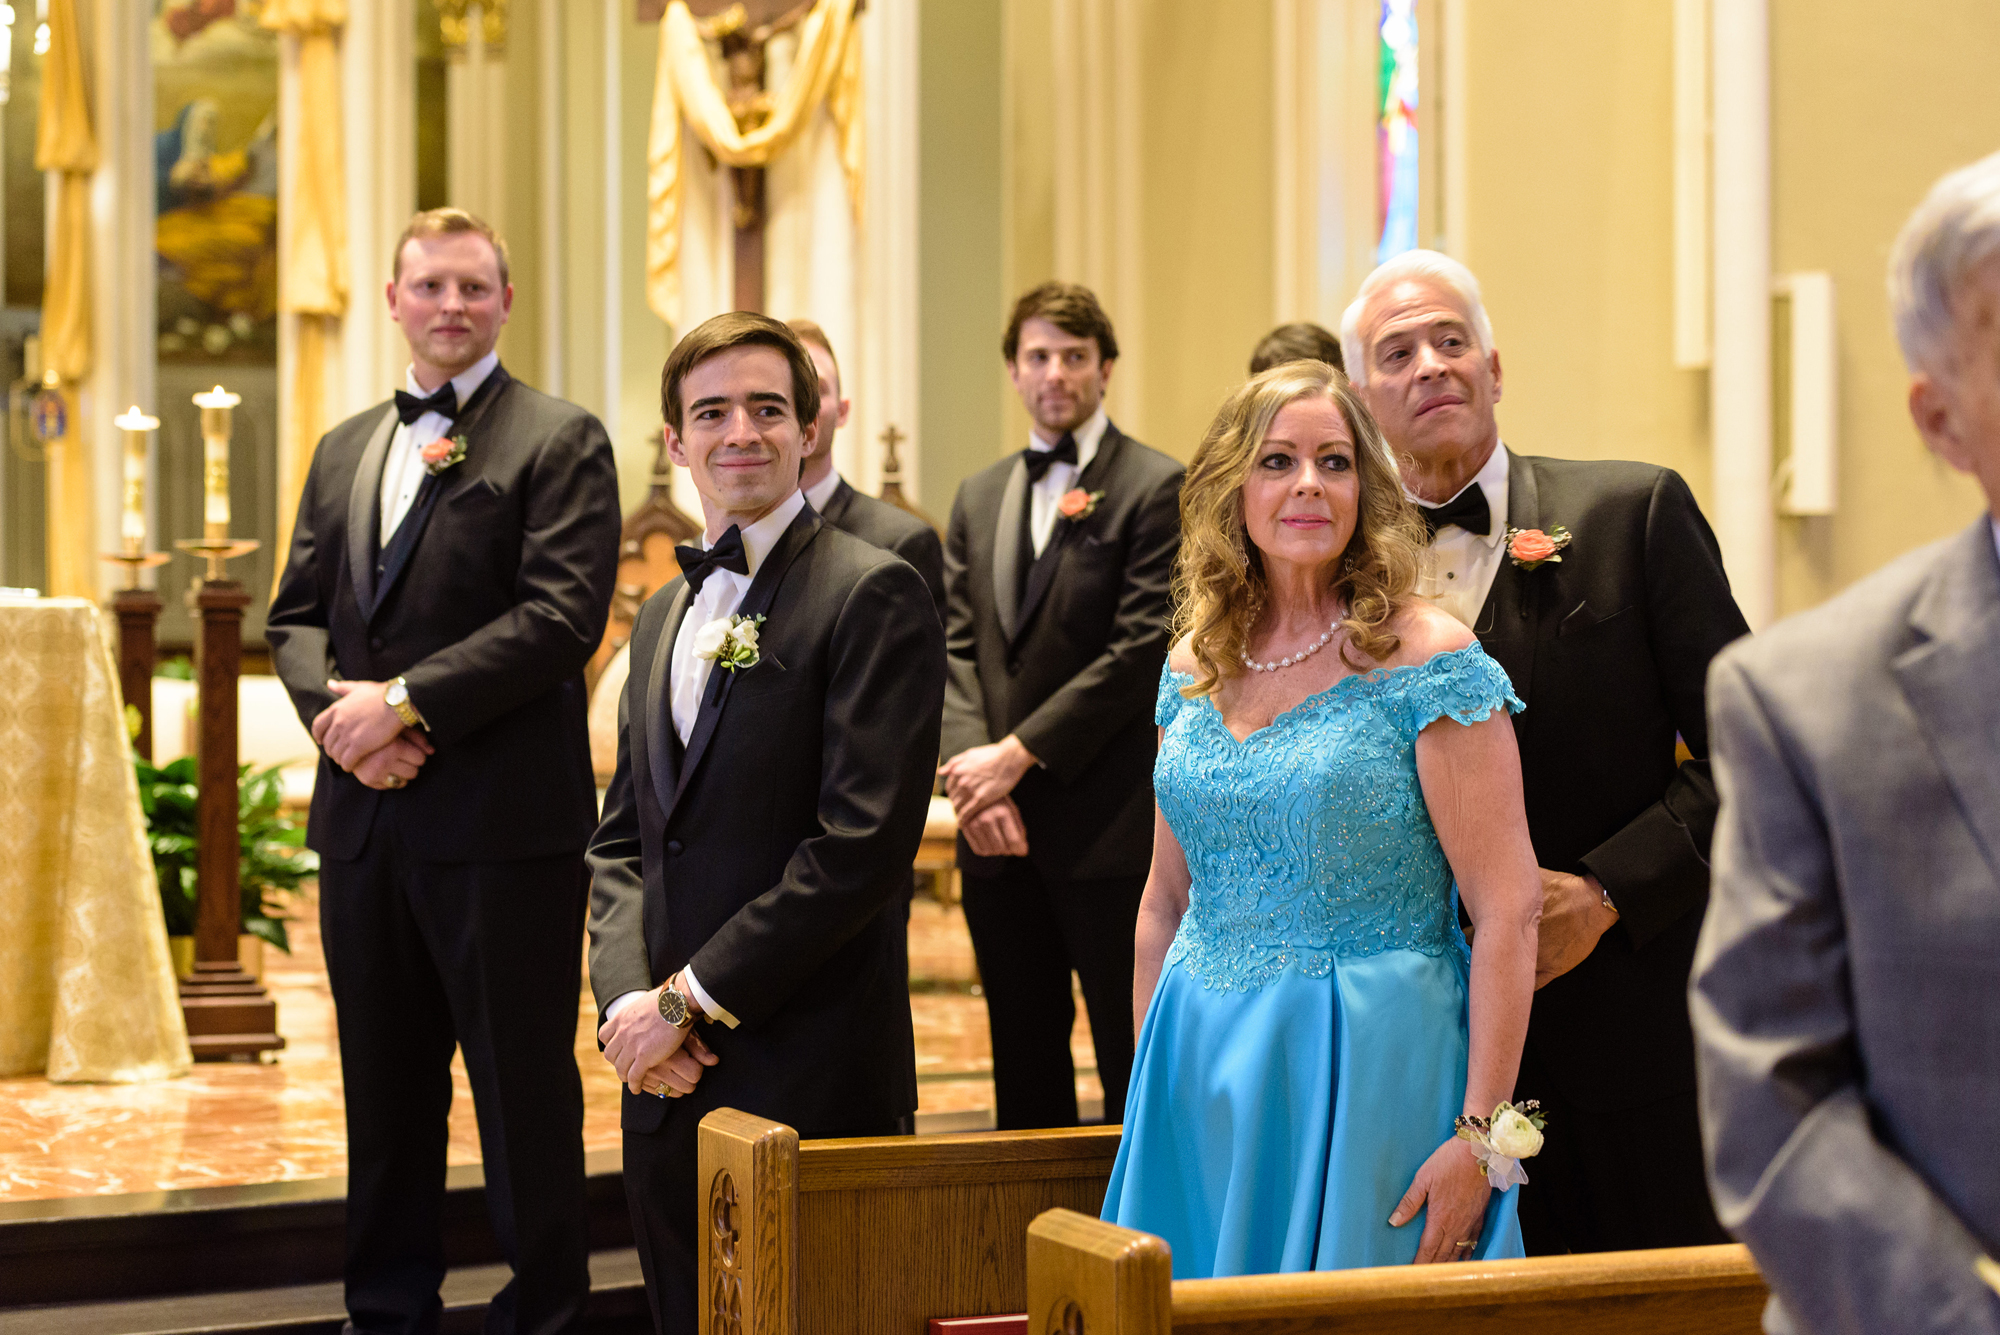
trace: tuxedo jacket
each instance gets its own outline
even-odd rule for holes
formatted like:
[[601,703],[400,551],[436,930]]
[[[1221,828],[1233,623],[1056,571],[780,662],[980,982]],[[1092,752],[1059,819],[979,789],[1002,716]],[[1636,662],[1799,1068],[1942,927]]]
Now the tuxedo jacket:
[[[1541,867],[1599,878],[1621,917],[1582,964],[1536,993],[1527,1043],[1536,1065],[1573,1107],[1609,1113],[1693,1089],[1693,1051],[1684,993],[1709,883],[1708,859],[1718,801],[1709,767],[1704,694],[1708,663],[1722,647],[1748,630],[1728,588],[1717,541],[1683,480],[1671,470],[1635,462],[1563,460],[1509,454],[1508,527],[1570,530],[1562,560],[1527,570],[1505,555],[1473,629],[1485,650],[1503,666],[1527,709],[1515,716],[1530,834]],[[1677,734],[1694,758],[1676,765]]]
[[2000,1100],[2000,701],[2000,563],[1985,515],[1964,533],[1902,558],[1834,599],[1726,651],[1711,670],[1710,705],[1722,806],[1715,846],[1715,892],[1702,931],[1692,991],[1710,1180],[1721,1220],[1750,1247],[1775,1295],[1764,1326],[1771,1332],[1947,1331],[2000,1335],[2000,1297],[1973,1270],[1978,1256],[2000,1256],[2000,1147],[1991,1113]]
[[919,573],[930,595],[941,625],[944,620],[945,597],[942,544],[935,530],[923,520],[893,504],[860,493],[843,479],[829,498],[821,516],[829,524],[902,558]]
[[943,691],[942,635],[916,572],[897,557],[828,525],[807,504],[757,570],[737,612],[764,616],[756,664],[736,671],[713,669],[686,746],[673,725],[669,691],[672,648],[692,599],[682,577],[649,598],[635,622],[627,687],[621,702],[617,766],[591,846],[590,975],[600,1010],[628,991],[652,988],[690,963],[708,996],[740,1021],[735,1029],[709,1022],[703,1036],[720,1058],[688,1099],[625,1095],[624,1128],[652,1132],[664,1121],[728,1105],[787,1122],[809,1136],[835,1136],[890,1124],[916,1107],[914,1052],[900,914],[929,805]]
[[[1025,775],[1012,793],[1024,819],[1032,863],[1052,881],[1146,874],[1150,864],[1153,827],[1152,769],[1158,742],[1153,710],[1170,639],[1170,586],[1179,543],[1178,501],[1183,465],[1123,434],[1113,424],[1075,486],[1102,496],[1088,515],[1058,520],[1039,559],[1026,543],[1027,471],[1021,455],[1013,454],[962,482],[954,504],[945,549],[948,672],[942,752],[948,757],[1013,733],[1042,764]],[[960,866],[976,874],[997,862],[974,855],[960,837]]]
[[589,757],[583,668],[601,639],[616,578],[620,517],[613,451],[602,424],[582,408],[534,391],[497,366],[466,403],[452,430],[468,440],[466,459],[425,482],[391,543],[378,544],[382,472],[398,417],[393,402],[375,406],[335,426],[319,442],[303,491],[288,558],[266,623],[274,664],[306,726],[334,700],[328,679],[387,681],[401,675],[437,749],[407,788],[390,794],[371,789],[321,755],[309,817],[308,844],[325,858],[357,858],[383,801],[402,803],[405,828],[423,828],[427,861],[509,861],[582,850],[595,823],[595,787]]

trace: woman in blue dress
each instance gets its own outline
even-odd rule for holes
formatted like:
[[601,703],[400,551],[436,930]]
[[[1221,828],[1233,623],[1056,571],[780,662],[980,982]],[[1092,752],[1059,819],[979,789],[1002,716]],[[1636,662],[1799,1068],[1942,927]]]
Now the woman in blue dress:
[[[1508,678],[1461,624],[1411,594],[1424,536],[1376,425],[1337,370],[1315,361],[1267,370],[1225,403],[1189,470],[1182,494],[1183,543],[1176,577],[1181,631],[1160,687],[1155,851],[1136,935],[1137,1052],[1124,1130],[1103,1217],[1165,1238],[1177,1278],[1521,1256],[1515,1190],[1493,1191],[1453,1122],[1511,1098],[1531,1004],[1541,893],[1525,821]],[[1459,894],[1475,928],[1469,948],[1458,918]]]

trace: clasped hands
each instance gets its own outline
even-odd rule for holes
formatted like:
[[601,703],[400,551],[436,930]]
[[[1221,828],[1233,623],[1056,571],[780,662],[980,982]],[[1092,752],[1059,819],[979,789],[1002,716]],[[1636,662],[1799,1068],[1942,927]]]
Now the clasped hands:
[[951,801],[960,831],[974,853],[983,856],[1026,856],[1029,850],[1023,819],[1010,794],[1023,775],[1039,762],[1015,736],[1010,734],[997,743],[970,748],[944,762],[936,772],[945,780],[947,797]]
[[672,979],[629,1003],[599,1028],[597,1035],[605,1056],[632,1094],[651,1093],[673,1098],[692,1093],[706,1068],[718,1064],[719,1058],[692,1028],[682,1029],[668,1023],[659,1011],[659,992],[676,981]]
[[406,726],[384,699],[387,682],[332,680],[326,685],[339,698],[315,717],[311,729],[313,738],[329,758],[369,787],[380,790],[396,789],[414,779],[435,748],[423,730]]

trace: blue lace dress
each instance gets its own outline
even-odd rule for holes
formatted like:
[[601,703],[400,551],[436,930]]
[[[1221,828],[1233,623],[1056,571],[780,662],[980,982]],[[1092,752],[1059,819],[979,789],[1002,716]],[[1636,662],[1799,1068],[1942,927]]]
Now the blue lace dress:
[[[1184,673],[1164,673],[1156,716],[1165,733],[1154,772],[1157,801],[1187,856],[1190,898],[1139,1036],[1122,1142],[1107,1192],[1103,1218],[1164,1237],[1171,1244],[1175,1278],[1397,1265],[1414,1260],[1424,1217],[1395,1229],[1386,1220],[1424,1162],[1451,1134],[1464,1097],[1468,1046],[1469,951],[1458,925],[1455,883],[1425,806],[1414,761],[1417,733],[1441,716],[1467,724],[1522,706],[1502,669],[1475,644],[1417,665],[1344,678],[1239,743],[1209,698],[1183,699]],[[1475,1259],[1522,1256],[1515,1189],[1492,1195]]]

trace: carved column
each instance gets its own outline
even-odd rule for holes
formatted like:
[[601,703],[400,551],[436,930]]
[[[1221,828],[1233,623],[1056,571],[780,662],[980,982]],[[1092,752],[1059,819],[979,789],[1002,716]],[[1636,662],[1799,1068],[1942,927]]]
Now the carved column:
[[238,959],[241,906],[239,875],[238,691],[242,614],[251,599],[239,581],[206,578],[188,590],[187,602],[199,625],[195,662],[198,687],[197,907],[194,975],[181,981],[181,998],[191,1046],[196,1060],[216,1060],[282,1049],[286,1041],[275,1032],[275,1005],[259,982],[241,969]]

